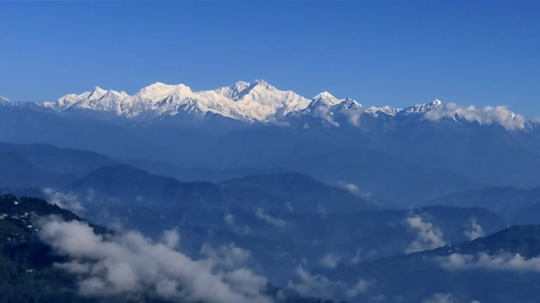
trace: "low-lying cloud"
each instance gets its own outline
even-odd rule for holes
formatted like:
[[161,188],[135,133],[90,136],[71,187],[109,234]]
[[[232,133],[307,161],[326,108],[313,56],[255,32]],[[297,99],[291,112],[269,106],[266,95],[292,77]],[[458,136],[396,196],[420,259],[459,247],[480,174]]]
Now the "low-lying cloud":
[[499,106],[495,107],[487,106],[482,109],[478,109],[473,106],[459,106],[453,103],[439,106],[430,111],[426,112],[424,115],[425,118],[432,121],[437,121],[443,118],[453,118],[458,117],[466,120],[470,122],[477,122],[481,125],[490,125],[497,122],[507,130],[513,131],[525,128],[526,119],[521,115],[517,115],[512,112],[505,106]]
[[420,216],[412,217],[406,219],[411,229],[415,231],[417,235],[417,239],[412,242],[410,246],[406,251],[408,253],[416,252],[433,249],[444,246],[443,234],[438,228],[434,227],[432,223],[424,222]]
[[230,214],[226,214],[228,215],[225,215],[224,220],[225,223],[232,228],[235,233],[246,234],[250,233],[251,229],[249,226],[247,226],[241,227],[236,224],[234,215]]
[[364,251],[364,250],[361,246],[356,252],[351,261],[352,264],[356,264],[362,262],[367,259],[367,260],[371,260],[372,259],[377,255],[377,251],[374,249],[372,249],[368,251]]
[[319,106],[314,109],[313,115],[314,113],[314,116],[318,117],[326,121],[330,124],[335,127],[340,127],[340,124],[333,119],[333,112],[327,107],[323,106]]
[[336,282],[332,281],[325,277],[320,275],[312,275],[301,266],[296,268],[296,273],[300,279],[300,283],[295,283],[291,281],[288,282],[288,287],[303,296],[310,297],[315,297],[328,298],[332,296],[339,289],[343,289],[347,286],[345,283],[338,281]]
[[361,293],[365,293],[373,283],[372,281],[368,281],[360,278],[356,284],[352,285],[348,285],[347,283],[339,281],[333,281],[321,275],[312,275],[301,266],[296,268],[296,273],[300,280],[298,284],[291,281],[288,282],[288,287],[303,296],[307,297],[330,298],[334,296],[338,292],[342,292],[351,299]]
[[318,259],[319,264],[325,267],[330,268],[335,268],[338,264],[340,260],[340,258],[337,254],[331,253],[329,253]]
[[483,253],[476,256],[464,254],[452,254],[446,257],[438,258],[440,262],[441,266],[449,270],[485,269],[503,271],[539,272],[540,272],[540,257],[531,258],[527,259],[519,254],[490,255]]
[[268,223],[277,227],[283,227],[287,224],[286,221],[283,220],[278,218],[275,218],[265,213],[263,209],[259,208],[258,208],[255,213],[256,217],[265,221]]
[[471,241],[481,237],[484,237],[485,235],[482,228],[476,221],[477,220],[472,220],[471,222],[471,226],[466,229],[464,233]]
[[66,194],[58,192],[51,188],[46,188],[42,190],[46,197],[46,199],[49,203],[57,206],[63,209],[69,210],[79,215],[85,212],[86,210],[81,204],[78,200],[77,196],[73,194]]
[[231,245],[215,249],[209,246],[202,247],[201,254],[205,257],[195,261],[174,249],[180,244],[180,237],[176,231],[169,231],[164,234],[160,243],[155,243],[136,232],[130,232],[114,235],[97,235],[87,223],[76,221],[65,222],[55,216],[44,221],[38,234],[41,240],[52,247],[56,253],[69,257],[70,261],[66,263],[56,264],[57,267],[78,276],[78,290],[81,295],[96,297],[115,295],[138,298],[144,295],[180,302],[237,303],[272,303],[271,299],[264,294],[267,283],[266,279],[243,267],[243,263],[250,257],[249,252]]
[[[456,298],[455,296],[451,294],[437,293],[421,302],[424,303],[464,303],[464,301]],[[478,301],[474,300],[469,303],[481,303]]]
[[358,279],[360,280],[356,284],[351,287],[346,291],[346,295],[351,298],[357,296],[358,294],[366,292],[368,289],[372,284],[371,282],[362,279]]

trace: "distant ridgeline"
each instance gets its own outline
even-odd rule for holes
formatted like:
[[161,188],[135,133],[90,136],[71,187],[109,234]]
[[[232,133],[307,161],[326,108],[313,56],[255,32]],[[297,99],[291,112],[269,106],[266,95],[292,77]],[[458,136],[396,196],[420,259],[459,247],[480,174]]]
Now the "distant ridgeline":
[[102,155],[87,153],[85,160],[69,169],[72,152],[64,149],[62,158],[52,159],[53,148],[46,148],[43,153],[35,153],[35,146],[20,147],[0,146],[0,165],[17,163],[32,172],[30,178],[20,179],[14,171],[12,178],[0,179],[0,187],[31,187],[46,183],[57,188],[95,169],[98,162],[109,166],[124,162],[157,174],[171,176],[181,181],[222,181],[243,170],[272,170],[293,171],[306,174],[334,186],[339,182],[357,187],[361,193],[370,194],[392,204],[405,206],[416,205],[449,194],[495,186],[512,186],[520,188],[531,188],[540,185],[540,123],[512,112],[505,106],[479,108],[444,103],[438,100],[401,109],[386,107],[365,107],[355,100],[336,97],[325,91],[310,99],[290,91],[283,91],[263,81],[239,82],[229,87],[197,92],[184,85],[152,84],[133,95],[99,88],[80,94],[69,94],[51,103],[0,102],[0,141],[21,144],[48,144],[59,147],[98,152]]

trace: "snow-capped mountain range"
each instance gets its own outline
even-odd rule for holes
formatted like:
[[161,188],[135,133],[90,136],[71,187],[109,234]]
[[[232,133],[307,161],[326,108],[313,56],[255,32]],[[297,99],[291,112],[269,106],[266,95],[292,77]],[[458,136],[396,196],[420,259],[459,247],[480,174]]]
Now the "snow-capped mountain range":
[[361,186],[367,192],[387,197],[391,202],[400,199],[405,203],[442,195],[459,190],[470,190],[486,184],[500,186],[535,187],[540,179],[540,123],[527,121],[523,116],[515,114],[503,106],[479,108],[435,101],[400,109],[389,107],[368,107],[350,98],[337,98],[327,91],[307,99],[291,91],[282,91],[263,81],[239,82],[231,86],[207,91],[193,91],[185,85],[153,84],[132,95],[126,93],[98,88],[81,94],[70,94],[48,103],[12,102],[0,98],[0,142],[31,144],[37,143],[98,152],[119,159],[146,159],[159,162],[170,162],[181,168],[199,168],[221,170],[282,168],[306,173],[331,184],[345,182]]
[[[508,130],[517,130],[526,128],[527,122],[523,116],[513,113],[504,106],[477,108],[473,106],[459,106],[452,103],[446,104],[438,100],[425,104],[418,104],[405,109],[398,109],[387,106],[366,108],[358,102],[349,98],[339,99],[325,91],[310,99],[304,97],[292,91],[282,91],[262,80],[251,82],[240,81],[231,86],[205,91],[193,91],[185,84],[169,85],[158,82],[142,89],[134,95],[112,90],[105,90],[98,87],[91,91],[80,94],[69,94],[60,98],[55,102],[44,102],[42,106],[62,112],[72,109],[80,109],[113,112],[117,115],[132,118],[151,118],[177,115],[182,111],[199,117],[214,114],[242,121],[251,122],[279,123],[286,122],[289,117],[302,117],[307,116],[321,119],[329,125],[337,127],[341,125],[336,118],[341,116],[349,124],[357,127],[365,114],[375,118],[390,118],[411,115],[419,115],[424,119],[435,121],[445,118],[475,122],[482,125],[499,124]],[[6,98],[1,98],[0,104],[8,102]]]

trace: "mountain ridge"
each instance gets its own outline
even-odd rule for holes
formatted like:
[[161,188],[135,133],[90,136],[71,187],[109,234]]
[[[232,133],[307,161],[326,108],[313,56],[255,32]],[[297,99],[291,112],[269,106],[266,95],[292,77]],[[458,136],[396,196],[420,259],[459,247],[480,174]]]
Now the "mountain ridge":
[[417,104],[404,109],[393,108],[389,106],[365,108],[361,103],[349,98],[339,99],[324,90],[310,100],[290,90],[282,91],[262,80],[251,82],[239,81],[231,86],[202,91],[193,91],[185,84],[171,85],[157,82],[148,86],[131,96],[122,91],[107,90],[97,87],[90,91],[79,94],[68,94],[52,102],[47,102],[38,105],[61,112],[73,109],[84,109],[105,112],[113,112],[117,115],[129,118],[175,116],[184,111],[199,117],[204,117],[210,114],[217,114],[221,116],[250,123],[259,122],[287,125],[287,115],[311,115],[330,122],[335,127],[341,126],[331,118],[338,113],[348,117],[348,124],[359,126],[358,119],[365,114],[377,119],[381,115],[391,117],[419,114],[426,120],[435,121],[445,118],[466,120],[484,125],[499,124],[508,130],[525,129],[530,122],[523,117],[508,110],[506,106],[487,107],[480,109],[473,106],[459,106],[453,103],[446,104],[437,99],[431,103]]

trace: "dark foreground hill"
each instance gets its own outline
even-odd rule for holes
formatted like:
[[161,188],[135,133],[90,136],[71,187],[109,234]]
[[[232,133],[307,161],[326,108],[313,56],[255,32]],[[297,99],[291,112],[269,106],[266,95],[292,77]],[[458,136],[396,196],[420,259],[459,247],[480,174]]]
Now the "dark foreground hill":
[[[61,217],[65,220],[83,220],[69,211],[61,209],[42,200],[31,198],[23,198],[19,199],[10,195],[5,195],[0,197],[0,252],[0,302],[96,302],[92,300],[80,298],[73,292],[75,286],[72,278],[54,268],[53,263],[65,261],[63,257],[54,255],[49,247],[37,240],[36,233],[38,229],[38,222],[42,217],[53,215]],[[94,226],[100,232],[105,232],[103,228]]]

